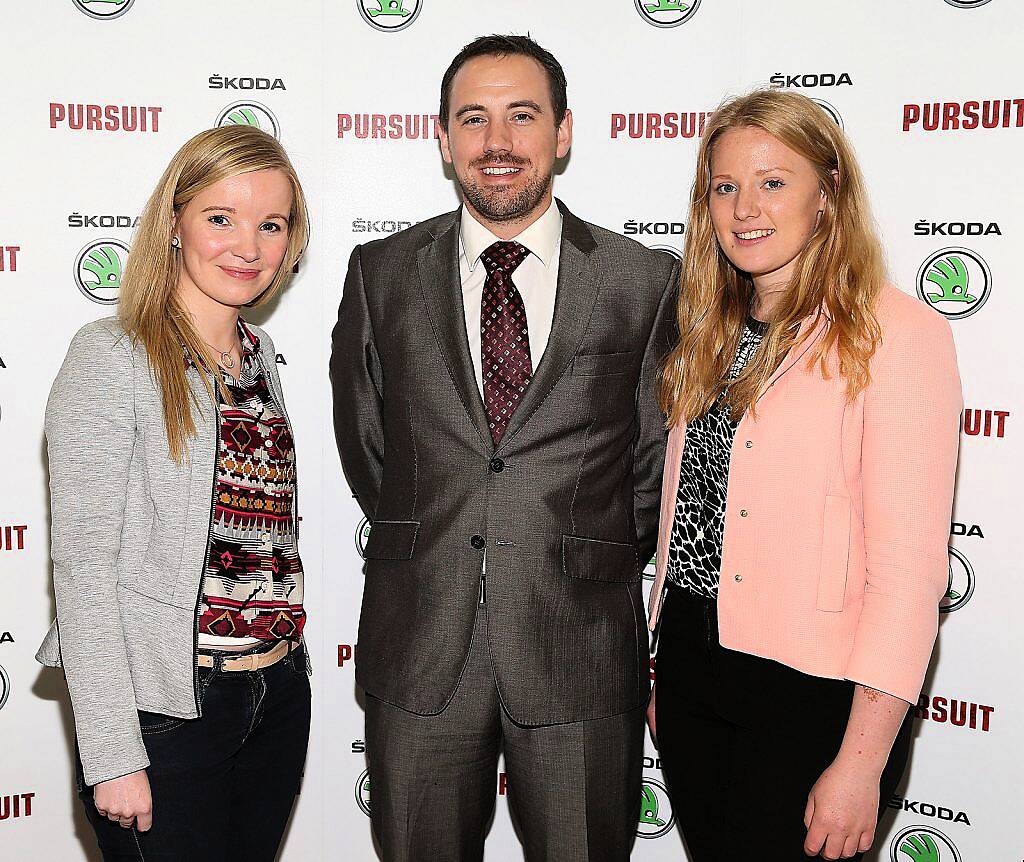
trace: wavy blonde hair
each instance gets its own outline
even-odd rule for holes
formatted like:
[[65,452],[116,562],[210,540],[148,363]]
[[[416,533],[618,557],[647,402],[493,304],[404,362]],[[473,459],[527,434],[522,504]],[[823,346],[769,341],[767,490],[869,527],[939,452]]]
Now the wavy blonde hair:
[[[293,190],[286,254],[269,287],[249,305],[264,304],[282,288],[306,246],[309,233],[307,208],[299,179],[283,147],[271,136],[253,127],[228,126],[205,130],[191,138],[172,158],[143,210],[132,244],[121,285],[119,320],[134,343],[140,342],[145,346],[151,371],[161,393],[165,428],[170,456],[181,464],[186,451],[186,441],[197,433],[191,407],[202,409],[187,377],[187,359],[201,369],[216,369],[214,356],[199,335],[188,312],[177,294],[182,257],[171,246],[174,218],[196,196],[217,182],[246,173],[267,169],[280,170],[288,179]],[[215,386],[219,385],[227,400],[231,399],[218,375],[201,374],[210,402],[216,402]]]
[[[832,364],[847,381],[847,396],[854,399],[869,383],[869,363],[881,337],[873,306],[885,278],[883,254],[870,213],[863,179],[846,136],[821,107],[805,96],[780,90],[759,90],[725,101],[709,119],[700,144],[692,193],[677,312],[679,341],[664,362],[659,383],[659,403],[671,427],[704,414],[721,395],[733,416],[740,416],[755,403],[769,379],[798,340],[801,323],[812,315],[826,314],[826,332],[809,353],[808,364],[818,363],[826,380]],[[716,239],[709,208],[712,180],[711,162],[716,143],[727,130],[742,127],[760,128],[812,163],[825,196],[824,210],[814,231],[800,255],[791,281],[781,296],[758,352],[733,382],[726,380],[755,291],[751,276],[733,266]]]

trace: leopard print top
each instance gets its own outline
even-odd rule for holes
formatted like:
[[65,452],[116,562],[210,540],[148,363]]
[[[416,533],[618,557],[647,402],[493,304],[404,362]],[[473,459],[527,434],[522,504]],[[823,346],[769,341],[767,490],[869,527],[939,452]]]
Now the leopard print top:
[[[721,562],[725,509],[731,449],[739,418],[734,421],[720,399],[706,413],[687,424],[673,527],[668,551],[667,578],[672,582],[694,593],[712,599],[717,598]],[[766,324],[749,317],[741,334],[729,378],[734,379],[755,354],[764,336]]]

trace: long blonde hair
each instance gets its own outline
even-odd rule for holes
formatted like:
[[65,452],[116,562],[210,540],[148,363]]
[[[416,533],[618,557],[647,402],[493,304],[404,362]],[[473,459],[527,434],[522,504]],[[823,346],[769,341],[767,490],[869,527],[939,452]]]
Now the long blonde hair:
[[[881,336],[873,305],[886,275],[882,251],[869,211],[863,179],[844,133],[821,107],[803,95],[777,90],[760,90],[725,101],[709,119],[700,144],[692,193],[677,312],[680,340],[664,362],[659,383],[659,403],[671,427],[703,414],[722,394],[732,416],[740,416],[753,404],[798,337],[801,323],[812,314],[826,314],[826,331],[808,354],[808,363],[819,362],[823,376],[829,378],[831,363],[846,380],[848,397],[855,398],[869,383],[869,363]],[[740,127],[758,127],[813,163],[825,200],[824,211],[799,259],[792,280],[780,298],[759,350],[734,381],[727,381],[735,350],[755,293],[751,277],[733,266],[717,242],[710,214],[711,162],[715,145],[725,131]]]
[[[197,195],[219,181],[245,173],[268,169],[280,170],[290,182],[293,191],[286,255],[268,288],[251,305],[263,304],[282,288],[307,244],[309,231],[306,204],[298,177],[284,149],[274,138],[255,128],[242,126],[226,126],[203,131],[191,138],[172,158],[145,207],[134,237],[121,285],[119,319],[127,335],[145,347],[151,372],[161,392],[165,428],[170,456],[181,464],[186,451],[186,441],[197,433],[191,407],[202,408],[187,378],[187,360],[204,370],[217,368],[210,350],[200,336],[177,293],[180,271],[180,257],[171,246],[174,217]],[[211,404],[215,401],[219,375],[201,374]]]

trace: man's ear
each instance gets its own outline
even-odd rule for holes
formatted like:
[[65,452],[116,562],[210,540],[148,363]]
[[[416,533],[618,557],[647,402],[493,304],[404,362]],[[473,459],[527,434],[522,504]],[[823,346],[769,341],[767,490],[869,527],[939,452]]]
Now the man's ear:
[[562,158],[570,151],[572,140],[572,126],[573,120],[571,110],[567,109],[564,118],[557,128],[556,133],[557,142],[556,149],[556,158]]
[[453,163],[448,134],[446,129],[443,126],[439,128],[439,139],[442,156],[445,162],[449,164]]

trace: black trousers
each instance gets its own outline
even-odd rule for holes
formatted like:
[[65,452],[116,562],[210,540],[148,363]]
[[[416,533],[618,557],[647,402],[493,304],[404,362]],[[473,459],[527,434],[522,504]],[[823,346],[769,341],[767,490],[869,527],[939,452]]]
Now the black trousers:
[[80,796],[106,862],[220,862],[233,858],[250,862],[274,862],[298,790],[305,759],[310,723],[310,686],[302,646],[268,668],[250,672],[227,672],[214,669],[199,669],[203,717],[190,721],[147,712],[139,712],[144,741],[151,763],[147,770],[153,797],[153,827],[147,832],[125,829],[97,813],[93,800],[93,788],[84,786],[80,762],[78,776]]
[[[855,691],[853,682],[810,676],[777,662],[723,648],[719,642],[716,603],[671,585],[662,613],[656,667],[656,719],[660,758],[683,837],[693,862],[797,862],[808,857],[802,852],[806,834],[803,818],[810,789],[839,752]],[[880,781],[880,809],[891,796],[905,768],[909,753],[912,719],[908,711]]]

